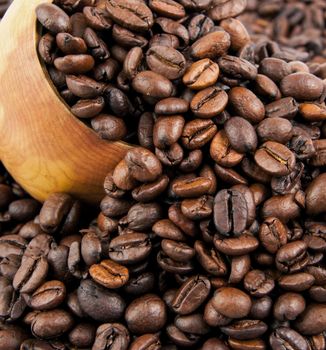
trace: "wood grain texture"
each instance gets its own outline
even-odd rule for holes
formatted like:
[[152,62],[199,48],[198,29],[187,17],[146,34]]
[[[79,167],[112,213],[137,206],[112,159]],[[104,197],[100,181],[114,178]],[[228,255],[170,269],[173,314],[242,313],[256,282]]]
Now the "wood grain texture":
[[87,202],[95,203],[99,201],[103,195],[102,183],[105,176],[119,161],[131,146],[121,142],[112,143],[100,139],[93,131],[72,115],[68,107],[58,94],[50,79],[45,66],[40,63],[36,48],[39,37],[36,28],[36,22],[35,9],[38,4],[52,1],[48,0],[15,0],[0,24],[0,80],[1,84],[0,101],[0,159],[17,182],[29,193],[37,199],[42,201],[52,192],[67,192]]

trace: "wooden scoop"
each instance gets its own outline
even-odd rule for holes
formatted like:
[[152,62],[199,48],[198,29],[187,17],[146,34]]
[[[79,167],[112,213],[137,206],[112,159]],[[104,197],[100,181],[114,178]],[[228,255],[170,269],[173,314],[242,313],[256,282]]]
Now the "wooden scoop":
[[45,67],[39,60],[37,52],[37,44],[39,39],[35,9],[39,4],[52,1],[50,0],[15,0],[0,24],[0,159],[13,177],[27,192],[35,198],[42,201],[52,192],[67,192],[78,198],[90,203],[97,203],[103,195],[103,181],[105,177],[124,156],[126,152],[131,146],[122,142],[110,142],[100,139],[94,132],[75,117],[57,92],[55,87],[52,83]]

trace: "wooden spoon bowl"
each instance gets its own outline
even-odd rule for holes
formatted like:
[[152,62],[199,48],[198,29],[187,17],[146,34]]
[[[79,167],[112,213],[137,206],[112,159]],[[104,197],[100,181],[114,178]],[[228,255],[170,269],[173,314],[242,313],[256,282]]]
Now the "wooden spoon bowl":
[[97,134],[76,118],[62,99],[51,81],[45,66],[40,62],[37,51],[37,44],[39,39],[35,9],[38,5],[53,0],[15,0],[0,24],[0,40],[1,44],[0,55],[0,82],[1,86],[0,101],[0,159],[13,177],[27,192],[35,198],[42,201],[52,192],[67,192],[80,199],[90,203],[97,203],[103,195],[103,181],[105,177],[124,156],[126,152],[131,146],[122,142],[110,142],[100,139]]

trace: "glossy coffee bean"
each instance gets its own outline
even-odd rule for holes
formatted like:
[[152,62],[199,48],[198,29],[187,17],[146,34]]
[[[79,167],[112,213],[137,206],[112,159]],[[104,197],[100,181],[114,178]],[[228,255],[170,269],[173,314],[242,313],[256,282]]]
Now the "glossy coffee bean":
[[55,308],[62,303],[66,296],[66,287],[62,282],[53,280],[46,282],[42,285],[32,294],[30,302],[31,307],[35,310],[41,310],[41,311]]
[[109,260],[104,260],[99,263],[101,264],[96,264],[91,266],[89,272],[92,278],[98,283],[110,289],[114,289],[119,288],[126,284],[129,278],[129,273],[128,269],[123,266],[118,264],[113,261]]
[[41,4],[36,8],[36,12],[37,18],[41,23],[45,27],[50,31],[54,33],[65,32],[70,32],[71,28],[71,25],[69,20],[69,16],[61,9],[57,6],[53,4]]
[[125,317],[129,329],[134,333],[139,334],[154,333],[162,329],[165,324],[167,320],[167,314],[166,307],[162,299],[155,295],[151,294],[148,294],[132,301],[126,310]]
[[218,78],[219,74],[219,68],[218,64],[207,58],[205,58],[200,60],[193,63],[186,71],[183,77],[183,83],[191,89],[196,90],[201,90],[206,88],[215,84]]

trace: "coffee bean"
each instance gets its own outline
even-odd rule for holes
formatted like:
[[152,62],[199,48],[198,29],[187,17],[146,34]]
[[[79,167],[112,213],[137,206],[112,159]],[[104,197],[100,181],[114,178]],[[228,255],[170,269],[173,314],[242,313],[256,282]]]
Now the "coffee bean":
[[240,14],[245,8],[247,4],[248,3],[244,0],[238,0],[240,1],[231,0],[225,1],[221,3],[219,1],[215,1],[213,0],[213,5],[210,9],[208,13],[211,18],[216,21],[231,17],[234,17]]
[[217,230],[221,235],[229,236],[233,233],[234,235],[239,236],[243,232],[246,227],[248,211],[246,202],[242,194],[235,190],[221,190],[216,196],[214,200],[214,223]]
[[44,3],[37,6],[36,11],[37,18],[45,28],[54,33],[65,32],[70,32],[72,28],[69,20],[69,16],[61,9],[57,5]]
[[305,309],[306,305],[305,299],[299,294],[289,292],[291,293],[285,293],[280,296],[276,301],[274,305],[274,309],[273,313],[275,318],[281,321],[291,320],[295,320]]
[[96,332],[95,341],[92,348],[94,350],[104,350],[108,348],[109,345],[112,349],[117,348],[123,350],[127,350],[130,339],[129,333],[126,327],[121,324],[117,323],[107,323],[99,326]]
[[180,78],[183,74],[185,70],[186,65],[186,61],[184,57],[180,52],[173,48],[164,46],[155,45],[148,50],[146,54],[146,61],[150,69],[155,72],[160,74],[169,79],[172,80]]
[[286,290],[297,292],[300,292],[310,288],[313,284],[314,284],[315,280],[314,276],[308,273],[304,272],[298,272],[300,273],[296,273],[288,275],[284,275],[279,278],[278,282],[281,287]]
[[275,330],[271,335],[269,340],[272,350],[277,349],[285,343],[285,342],[294,349],[304,349],[302,350],[308,349],[308,345],[304,337],[303,337],[298,333],[292,329],[284,327],[280,327]]
[[125,1],[119,0],[111,0],[106,3],[106,10],[110,18],[116,22],[124,27],[128,28],[132,30],[140,31],[144,31],[148,30],[152,27],[153,23],[153,16],[149,8],[142,2],[135,0],[129,0]]
[[182,135],[182,142],[185,148],[192,150],[201,148],[213,138],[217,131],[216,125],[210,120],[195,119],[185,124]]
[[258,123],[264,118],[265,114],[265,108],[263,104],[259,98],[253,93],[249,90],[243,87],[235,87],[230,90],[229,95],[229,99],[230,103],[236,114],[246,119],[252,123]]
[[176,294],[172,303],[173,310],[177,313],[181,315],[186,315],[191,313],[197,309],[205,300],[208,296],[210,291],[211,286],[209,281],[206,277],[198,275],[199,276],[194,276],[186,280],[180,288]]
[[62,282],[53,280],[46,282],[42,285],[32,294],[30,302],[31,307],[36,310],[41,310],[41,311],[55,308],[62,303],[66,296],[66,287]]
[[312,74],[299,72],[300,73],[294,73],[287,76],[283,78],[280,84],[280,89],[284,96],[292,96],[298,100],[315,100],[319,98],[323,92],[324,87],[323,86],[322,80],[321,80],[313,75]]
[[199,90],[204,89],[215,84],[218,78],[219,74],[219,66],[211,60],[207,58],[204,58],[192,64],[186,71],[183,77],[183,83],[191,89],[195,90]]
[[276,253],[281,246],[287,244],[287,230],[284,224],[280,220],[276,218],[271,217],[266,219],[262,225],[261,225],[259,233],[259,237],[262,244],[267,251],[271,253]]
[[183,128],[185,122],[184,118],[180,115],[176,115],[170,116],[159,117],[156,121],[154,125],[153,132],[153,141],[155,146],[162,149],[171,146],[178,141],[182,134]]
[[259,245],[259,241],[253,236],[247,233],[244,233],[238,237],[232,238],[226,238],[223,236],[214,235],[214,245],[217,250],[222,253],[232,256],[240,256],[244,254],[247,254],[256,250]]
[[113,289],[119,288],[126,284],[129,278],[129,273],[128,269],[123,266],[118,264],[113,261],[109,260],[104,260],[99,263],[101,264],[96,264],[91,266],[89,272],[92,278],[98,283],[108,288]]
[[268,327],[267,326],[263,321],[257,320],[241,320],[235,322],[228,326],[221,327],[221,331],[225,334],[233,338],[241,340],[252,339],[259,337],[266,332]]
[[101,114],[92,119],[91,123],[92,127],[99,136],[104,139],[112,141],[117,141],[122,139],[127,135],[127,130],[125,122],[120,118],[111,115]]
[[308,259],[306,251],[307,249],[306,243],[298,240],[299,241],[294,241],[286,244],[281,247],[278,251],[276,255],[276,265],[279,270],[283,272],[297,272],[301,270],[308,263]]
[[238,289],[230,287],[225,287],[215,291],[214,295],[212,299],[212,304],[215,309],[222,314],[227,317],[234,318],[241,318],[246,317],[249,313],[251,306],[251,300],[249,296],[242,291]]
[[162,329],[165,324],[167,320],[167,314],[166,307],[162,299],[155,295],[151,294],[147,294],[137,299],[130,303],[126,311],[125,316],[126,321],[129,329],[133,332],[137,334],[154,333]]
[[235,51],[239,50],[243,47],[250,42],[250,37],[248,32],[246,28],[241,21],[238,20],[234,18],[228,18],[226,19],[225,19],[220,22],[220,26],[230,35],[231,39],[231,49]]
[[154,350],[158,350],[161,348],[161,344],[158,336],[154,334],[146,334],[136,338],[130,345],[129,349],[132,350],[143,350],[152,348]]
[[215,31],[217,32],[212,32],[198,39],[191,47],[191,55],[196,59],[200,59],[207,58],[214,59],[224,55],[230,47],[231,43],[230,37],[228,33],[224,31]]
[[228,101],[228,96],[226,92],[217,88],[213,87],[209,87],[197,93],[193,98],[190,103],[190,107],[194,115],[201,118],[210,118],[222,112],[226,106]]
[[126,305],[124,301],[121,296],[102,287],[97,284],[89,279],[81,281],[80,285],[77,290],[78,300],[80,304],[81,310],[87,315],[93,319],[98,321],[105,322],[113,322],[119,320],[122,316],[124,312]]
[[315,215],[320,213],[325,212],[325,203],[324,192],[322,189],[326,180],[326,178],[325,174],[321,174],[313,180],[309,186],[306,190],[306,201],[307,209],[308,213]]

